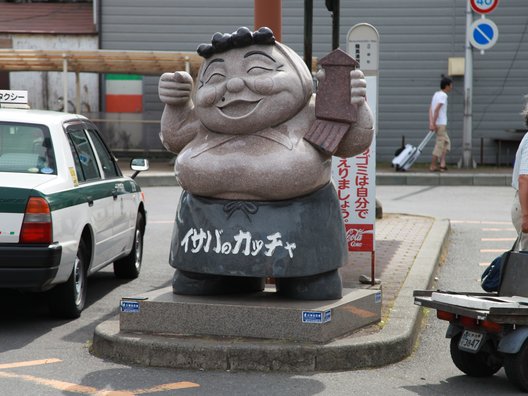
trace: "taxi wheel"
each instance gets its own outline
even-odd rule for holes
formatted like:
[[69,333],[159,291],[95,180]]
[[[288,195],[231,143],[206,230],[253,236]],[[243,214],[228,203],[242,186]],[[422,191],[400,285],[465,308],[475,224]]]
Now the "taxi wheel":
[[114,273],[117,278],[124,279],[134,279],[138,277],[140,272],[143,252],[143,240],[144,228],[145,228],[143,216],[139,211],[136,223],[133,246],[131,252],[125,257],[114,262]]
[[80,317],[82,311],[85,305],[87,290],[87,275],[86,271],[87,257],[87,249],[84,241],[81,240],[79,246],[73,267],[71,275],[65,283],[58,285],[50,291],[50,310],[53,316],[72,319]]

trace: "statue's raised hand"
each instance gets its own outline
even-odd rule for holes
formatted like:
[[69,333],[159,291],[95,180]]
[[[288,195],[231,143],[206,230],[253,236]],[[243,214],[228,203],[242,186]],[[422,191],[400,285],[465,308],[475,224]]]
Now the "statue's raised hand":
[[160,77],[159,84],[159,96],[161,101],[165,104],[179,106],[186,104],[190,99],[193,86],[193,81],[191,76],[186,72],[176,72],[172,73],[165,73]]
[[351,103],[359,106],[364,104],[366,99],[366,82],[365,77],[362,71],[358,69],[350,71],[350,91]]

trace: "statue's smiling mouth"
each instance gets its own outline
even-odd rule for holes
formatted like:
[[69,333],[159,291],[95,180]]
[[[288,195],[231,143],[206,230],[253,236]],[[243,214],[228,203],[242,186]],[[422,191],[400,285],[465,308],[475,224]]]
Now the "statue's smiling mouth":
[[231,118],[240,118],[249,114],[253,112],[260,102],[260,100],[253,101],[239,100],[233,100],[233,101],[222,103],[217,106],[222,113]]

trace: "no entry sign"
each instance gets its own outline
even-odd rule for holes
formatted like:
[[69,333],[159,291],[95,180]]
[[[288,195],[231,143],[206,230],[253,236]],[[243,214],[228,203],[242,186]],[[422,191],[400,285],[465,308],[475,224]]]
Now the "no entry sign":
[[476,12],[480,14],[487,14],[491,12],[497,7],[499,0],[470,0],[470,2],[472,9]]

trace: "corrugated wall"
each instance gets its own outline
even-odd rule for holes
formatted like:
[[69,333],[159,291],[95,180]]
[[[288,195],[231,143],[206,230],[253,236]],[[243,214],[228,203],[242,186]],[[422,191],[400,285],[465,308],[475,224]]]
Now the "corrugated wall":
[[[390,162],[404,135],[407,143],[418,144],[428,129],[428,108],[432,94],[438,89],[441,74],[447,74],[448,57],[464,57],[466,0],[452,0],[420,1],[416,0],[341,0],[341,47],[345,48],[346,33],[354,25],[363,21],[374,25],[380,32],[379,124],[377,151],[379,161]],[[241,26],[253,26],[253,1],[221,0],[151,0],[142,2],[123,0],[105,0],[102,4],[102,48],[109,49],[193,51],[200,42],[208,41],[215,31],[230,32]],[[499,28],[499,39],[497,44],[483,55],[474,50],[473,145],[474,159],[480,160],[481,137],[485,163],[494,163],[496,156],[496,145],[492,138],[505,134],[504,130],[524,128],[519,114],[524,102],[524,95],[528,94],[528,0],[509,0],[501,2],[495,11],[488,16]],[[454,89],[450,95],[448,113],[453,149],[448,158],[450,163],[456,163],[461,157],[463,114],[463,77],[454,77]],[[304,2],[297,0],[283,0],[283,25],[282,40],[302,55],[303,47]],[[322,0],[315,0],[314,4],[313,55],[321,57],[331,50],[331,17]],[[161,113],[161,105],[157,97],[157,78],[147,77],[145,81],[145,110]],[[429,162],[432,147],[430,143],[420,161]],[[514,146],[508,156],[513,157]]]

